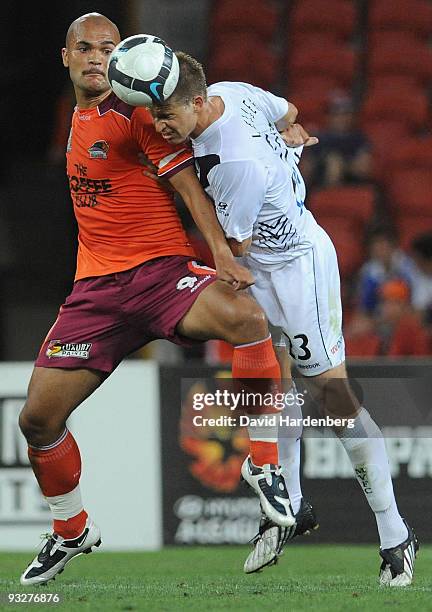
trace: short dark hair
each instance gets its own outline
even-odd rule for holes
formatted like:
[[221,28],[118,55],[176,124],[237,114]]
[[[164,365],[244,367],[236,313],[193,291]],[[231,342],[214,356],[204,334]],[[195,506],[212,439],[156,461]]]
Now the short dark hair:
[[412,251],[421,257],[425,259],[432,260],[432,231],[417,235],[412,241],[411,244]]
[[196,59],[184,52],[178,51],[174,53],[178,57],[180,71],[178,83],[172,95],[167,99],[166,104],[177,103],[188,103],[196,96],[203,96],[205,100],[207,96],[207,86],[206,79],[203,67]]

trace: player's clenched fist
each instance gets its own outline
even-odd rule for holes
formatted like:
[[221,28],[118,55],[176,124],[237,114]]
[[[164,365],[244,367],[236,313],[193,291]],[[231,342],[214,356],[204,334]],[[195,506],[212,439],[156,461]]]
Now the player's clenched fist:
[[229,283],[235,290],[241,290],[253,285],[255,281],[252,273],[248,269],[236,262],[236,260],[230,255],[224,255],[226,254],[215,257],[215,264],[217,275],[219,279]]

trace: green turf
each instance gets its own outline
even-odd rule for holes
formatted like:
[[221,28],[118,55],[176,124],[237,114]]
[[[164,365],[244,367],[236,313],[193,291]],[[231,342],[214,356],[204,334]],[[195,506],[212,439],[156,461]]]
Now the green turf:
[[[432,546],[423,546],[419,554],[414,585],[406,589],[377,588],[377,573],[379,561],[375,546],[305,546],[289,545],[278,567],[268,568],[260,574],[245,575],[241,570],[247,547],[216,547],[170,548],[154,553],[98,553],[79,557],[72,561],[61,576],[44,587],[38,587],[37,592],[59,593],[64,601],[61,605],[3,605],[2,609],[49,609],[105,611],[118,610],[194,610],[198,611],[227,610],[245,611],[274,610],[286,611],[315,610],[332,612],[357,610],[367,612],[397,609],[423,611],[432,610],[432,587],[429,573],[432,566]],[[0,557],[0,592],[31,592],[37,590],[19,587],[18,576],[29,560],[29,555],[2,553]]]

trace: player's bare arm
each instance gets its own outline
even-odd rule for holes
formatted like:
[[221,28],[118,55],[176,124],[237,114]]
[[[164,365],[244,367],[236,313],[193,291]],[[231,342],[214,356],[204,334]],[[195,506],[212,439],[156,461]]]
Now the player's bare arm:
[[234,239],[235,238],[230,238],[227,240],[232,253],[235,257],[239,257],[244,256],[247,252],[252,242],[252,235],[246,239],[240,242]]
[[193,219],[208,245],[214,258],[218,277],[232,285],[237,290],[245,289],[254,283],[253,275],[245,268],[237,263],[234,258],[215,213],[213,203],[205,194],[192,167],[188,167],[170,178],[170,182],[182,198],[191,214]]
[[296,122],[298,114],[298,110],[296,106],[290,102],[288,104],[288,111],[281,119],[276,122],[276,126],[288,147],[307,146],[312,146],[318,143],[318,138],[309,135],[302,125]]

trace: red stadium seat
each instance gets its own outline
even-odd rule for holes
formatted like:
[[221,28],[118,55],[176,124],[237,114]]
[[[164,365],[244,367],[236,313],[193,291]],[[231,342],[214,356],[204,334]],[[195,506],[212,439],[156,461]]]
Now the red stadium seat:
[[364,124],[370,121],[393,120],[397,120],[406,123],[408,130],[412,130],[426,127],[429,117],[429,103],[427,95],[418,91],[401,91],[397,97],[393,92],[380,91],[376,91],[366,96],[361,109],[361,120]]
[[373,186],[337,186],[325,188],[312,192],[308,200],[308,207],[314,215],[318,218],[322,216],[340,217],[354,224],[363,231],[364,227],[372,220],[375,212],[375,204],[376,194]]
[[339,216],[334,217],[325,215],[316,216],[318,222],[330,236],[334,244],[337,253],[341,278],[346,279],[356,272],[357,272],[364,260],[363,235],[358,230],[355,223]]
[[350,0],[333,0],[329,3],[328,0],[308,0],[303,2],[296,2],[293,7],[289,20],[289,33],[312,32],[330,32],[332,36],[336,36],[341,40],[347,40],[353,35],[357,20],[357,12],[356,3]]
[[320,95],[316,95],[312,90],[308,93],[298,93],[294,92],[286,95],[287,99],[295,105],[299,111],[298,120],[308,131],[313,131],[322,128],[325,122],[328,101],[328,97],[324,94]]
[[372,146],[373,169],[372,167],[373,174],[376,180],[381,181],[385,177],[386,163],[389,155],[391,155],[392,151],[400,147],[405,140],[412,137],[412,129],[406,122],[395,119],[372,119],[362,120],[361,127],[362,131],[366,134]]
[[339,37],[336,31],[334,34],[332,31],[325,30],[323,31],[290,31],[287,36],[288,52],[296,48],[302,48],[308,50],[312,48],[324,48],[328,46],[332,46],[344,44],[350,44]]
[[[241,37],[237,37],[237,44],[233,46],[227,45],[214,49],[209,62],[207,70],[208,81],[210,84],[221,80],[243,81],[248,82],[266,89],[272,89],[277,78],[278,73],[280,69],[280,62],[277,54],[273,51],[264,43],[254,42],[253,47],[250,43],[250,39],[247,37],[242,41]],[[253,55],[254,61],[250,62]]]
[[210,17],[210,37],[213,32],[222,32],[233,31],[237,34],[242,31],[246,31],[254,33],[257,37],[264,41],[271,41],[278,25],[278,11],[274,4],[263,0],[230,0],[220,1],[214,3],[214,8]]
[[405,138],[400,142],[400,146],[391,148],[387,153],[384,165],[385,174],[383,178],[386,185],[390,186],[394,175],[399,172],[412,169],[429,173],[432,173],[432,136],[427,137],[417,137]]
[[369,77],[376,77],[380,75],[404,75],[413,76],[426,86],[432,77],[432,50],[424,44],[420,43],[405,45],[401,42],[400,46],[395,46],[394,42],[390,42],[386,43],[380,43],[369,52],[367,58],[367,70]]
[[425,45],[425,42],[416,33],[409,30],[405,31],[395,30],[373,30],[369,29],[367,32],[367,49],[368,53],[373,53],[378,50],[379,47],[384,46],[392,46],[396,50],[414,47],[416,47],[420,44]]
[[370,3],[368,21],[369,31],[374,30],[397,30],[413,32],[428,38],[432,30],[432,4],[426,0],[372,0]]
[[296,74],[300,74],[304,77],[311,75],[320,75],[324,74],[328,77],[337,79],[341,86],[348,89],[352,87],[354,73],[357,67],[358,56],[356,52],[348,46],[343,44],[334,44],[323,48],[311,47],[306,50],[302,47],[293,49],[288,58],[288,80]]
[[395,223],[399,236],[399,243],[402,249],[408,252],[410,251],[411,244],[413,239],[427,231],[432,231],[432,215],[419,217],[412,216],[411,214],[400,214],[396,219],[396,223]]
[[288,96],[292,95],[307,96],[317,96],[321,99],[326,98],[330,101],[332,95],[341,90],[340,83],[337,78],[325,75],[315,74],[317,75],[299,75],[295,74],[290,77],[287,90],[286,92]]
[[423,86],[420,79],[415,74],[371,74],[368,79],[367,86],[367,95],[369,95],[376,91],[385,91],[392,92],[395,96],[401,91],[418,91],[421,93],[427,93],[426,87]]
[[432,172],[430,167],[425,169],[417,168],[412,168],[400,169],[391,173],[391,177],[388,181],[388,194],[391,208],[398,214],[408,215],[432,215]]

